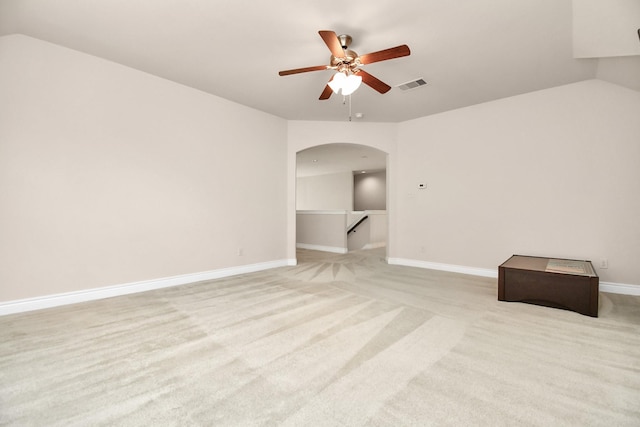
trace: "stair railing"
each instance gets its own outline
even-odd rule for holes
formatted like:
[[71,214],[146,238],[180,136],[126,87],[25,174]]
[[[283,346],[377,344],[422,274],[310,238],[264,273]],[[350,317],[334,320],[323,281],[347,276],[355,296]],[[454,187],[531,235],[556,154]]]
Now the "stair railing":
[[367,219],[368,219],[368,215],[365,215],[359,219],[355,224],[348,228],[347,233],[347,237],[351,232],[355,232],[358,226],[362,223]]

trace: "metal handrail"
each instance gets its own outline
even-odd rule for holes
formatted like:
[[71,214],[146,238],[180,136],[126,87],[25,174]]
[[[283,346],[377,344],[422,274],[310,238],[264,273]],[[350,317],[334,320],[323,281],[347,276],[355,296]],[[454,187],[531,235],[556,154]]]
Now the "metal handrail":
[[355,230],[361,223],[367,219],[368,219],[368,215],[365,215],[357,222],[347,230],[347,235]]

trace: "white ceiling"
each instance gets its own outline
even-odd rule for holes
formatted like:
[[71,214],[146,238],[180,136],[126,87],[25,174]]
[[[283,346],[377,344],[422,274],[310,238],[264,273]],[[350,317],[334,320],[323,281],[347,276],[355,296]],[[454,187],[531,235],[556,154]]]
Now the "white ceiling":
[[0,35],[20,33],[81,51],[196,88],[290,120],[347,120],[348,110],[340,95],[323,102],[317,99],[330,76],[330,70],[280,77],[278,70],[328,64],[330,53],[318,34],[318,30],[331,30],[353,36],[352,50],[363,54],[403,44],[410,45],[411,56],[368,65],[365,70],[392,86],[423,77],[429,84],[407,92],[394,88],[384,96],[363,85],[352,97],[352,113],[364,113],[363,121],[397,122],[492,100],[597,77],[597,59],[572,59],[572,0],[396,0],[307,1],[293,0],[252,1],[238,0],[0,0]]
[[314,147],[301,151],[297,153],[297,162],[296,177],[303,177],[348,172],[376,172],[382,170],[386,170],[386,164],[387,154],[379,150],[369,147],[361,145],[341,143],[334,143]]

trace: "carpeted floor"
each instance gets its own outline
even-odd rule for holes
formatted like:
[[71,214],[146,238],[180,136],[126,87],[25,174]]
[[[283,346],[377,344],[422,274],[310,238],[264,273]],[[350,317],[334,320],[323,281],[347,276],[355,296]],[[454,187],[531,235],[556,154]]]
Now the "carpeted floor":
[[497,280],[385,264],[383,249],[339,255],[300,250],[297,266],[47,310],[0,317],[0,425],[70,426],[107,425],[130,426],[173,425],[185,426],[268,425],[305,426],[413,425],[456,426],[640,426],[640,297],[600,293],[600,318],[593,318],[562,310],[497,301]]

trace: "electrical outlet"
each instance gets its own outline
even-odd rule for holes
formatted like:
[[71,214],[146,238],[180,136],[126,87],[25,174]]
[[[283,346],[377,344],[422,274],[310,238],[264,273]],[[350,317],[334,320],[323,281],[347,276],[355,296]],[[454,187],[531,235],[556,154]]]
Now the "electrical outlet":
[[243,248],[238,248],[237,251],[237,255],[239,256],[243,256]]
[[608,269],[608,259],[604,258],[600,260],[600,268],[603,269]]

